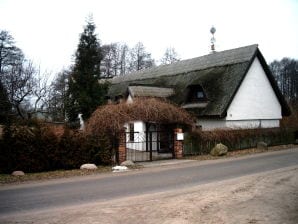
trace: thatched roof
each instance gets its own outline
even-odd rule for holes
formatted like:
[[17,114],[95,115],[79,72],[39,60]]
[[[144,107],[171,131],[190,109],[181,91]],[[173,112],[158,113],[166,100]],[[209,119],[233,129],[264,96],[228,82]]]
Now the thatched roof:
[[179,105],[184,105],[186,102],[187,88],[192,85],[199,85],[203,88],[208,100],[207,105],[203,107],[190,108],[197,116],[226,117],[226,112],[254,59],[257,57],[260,61],[271,84],[282,106],[282,111],[283,115],[288,115],[290,111],[268,67],[264,58],[259,50],[257,45],[251,45],[245,47],[219,52],[212,53],[208,55],[191,59],[181,61],[168,65],[164,65],[144,70],[112,79],[112,83],[108,95],[112,98],[118,95],[126,95],[130,86],[142,86],[168,88],[173,89],[174,93],[167,97],[170,100]]
[[166,98],[174,94],[174,90],[171,88],[167,88],[148,86],[143,86],[139,85],[137,86],[130,86],[128,87],[128,91],[132,97],[157,97]]

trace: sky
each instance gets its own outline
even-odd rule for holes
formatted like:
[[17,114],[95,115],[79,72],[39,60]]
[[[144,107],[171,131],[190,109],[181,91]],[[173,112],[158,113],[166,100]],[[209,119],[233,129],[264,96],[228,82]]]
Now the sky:
[[159,60],[163,55],[167,47],[174,47],[181,59],[186,59],[201,56],[210,53],[210,27],[215,26],[216,50],[220,51],[258,43],[267,63],[287,57],[298,59],[298,0],[172,0],[0,0],[0,30],[7,30],[14,38],[17,46],[22,49],[28,59],[30,59],[43,70],[53,74],[69,67],[73,62],[75,52],[88,15],[92,14],[96,25],[96,32],[102,44],[108,44],[114,42],[127,43],[131,48],[140,40],[154,59]]

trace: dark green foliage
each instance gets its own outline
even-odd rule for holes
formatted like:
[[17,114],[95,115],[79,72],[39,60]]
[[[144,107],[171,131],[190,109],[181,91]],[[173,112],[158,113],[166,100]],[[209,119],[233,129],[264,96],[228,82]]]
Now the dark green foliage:
[[73,169],[78,168],[84,163],[106,164],[110,162],[111,160],[110,150],[100,146],[102,140],[91,136],[88,136],[81,132],[71,130],[67,128],[64,129],[64,133],[60,136],[55,133],[53,128],[33,122],[29,125],[23,125],[6,126],[4,129],[4,133],[0,141],[0,173],[10,173],[14,170],[22,170],[25,172],[36,172],[63,169]]
[[195,131],[187,134],[185,139],[184,146],[184,155],[194,155],[198,154],[201,155],[210,153],[210,151],[216,144],[221,143],[227,146],[230,151],[241,149],[252,148],[256,147],[257,143],[263,141],[267,143],[270,146],[294,143],[295,140],[294,135],[294,129],[278,128],[273,129],[259,129],[237,130],[229,130],[201,131]]
[[2,123],[6,123],[9,118],[9,114],[11,113],[11,105],[8,99],[7,93],[6,90],[0,80],[0,124]]
[[95,26],[93,22],[89,20],[86,25],[83,32],[80,37],[80,41],[75,56],[75,64],[69,78],[69,88],[67,93],[66,110],[68,118],[70,122],[76,121],[79,113],[83,113],[83,118],[85,119],[89,118],[93,111],[100,105],[104,104],[104,98],[106,94],[108,88],[107,84],[101,83],[99,81],[101,77],[100,74],[100,65],[102,58],[101,50],[100,45],[95,33]]

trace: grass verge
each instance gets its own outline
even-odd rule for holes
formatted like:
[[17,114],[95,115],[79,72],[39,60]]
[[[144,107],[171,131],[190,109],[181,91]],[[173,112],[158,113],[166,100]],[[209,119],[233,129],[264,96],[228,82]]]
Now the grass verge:
[[237,150],[230,151],[224,156],[220,156],[202,155],[186,156],[183,158],[187,159],[200,160],[198,161],[205,160],[212,160],[224,158],[234,157],[238,157],[252,154],[268,152],[273,151],[277,151],[286,149],[293,148],[297,147],[297,145],[289,144],[291,145],[287,145],[273,146],[267,148],[269,149],[263,149],[253,148]]
[[82,170],[78,169],[70,170],[61,170],[44,172],[36,173],[27,173],[23,176],[13,176],[9,174],[0,174],[0,185],[7,184],[15,184],[32,181],[47,180],[60,178],[64,178],[76,176],[81,176],[92,175],[105,172],[108,172],[112,170],[110,166],[98,166],[98,170]]

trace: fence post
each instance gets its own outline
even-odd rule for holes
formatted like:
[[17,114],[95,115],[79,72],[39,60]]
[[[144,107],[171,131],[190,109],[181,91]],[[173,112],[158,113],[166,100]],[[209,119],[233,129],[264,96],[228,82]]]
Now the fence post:
[[183,140],[178,140],[178,133],[183,133],[182,130],[183,129],[177,128],[175,129],[174,130],[174,156],[177,160],[178,159],[183,157]]
[[149,143],[150,147],[150,153],[149,151],[150,155],[149,153],[150,159],[151,162],[153,160],[152,155],[152,149],[153,151],[152,146],[152,132],[149,132],[149,139],[150,145]]
[[119,135],[118,153],[119,157],[118,155],[119,160],[118,163],[120,164],[126,160],[126,133],[123,131],[121,131]]

